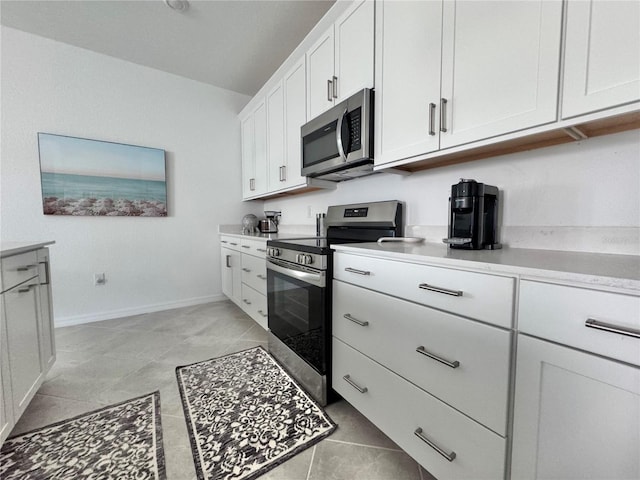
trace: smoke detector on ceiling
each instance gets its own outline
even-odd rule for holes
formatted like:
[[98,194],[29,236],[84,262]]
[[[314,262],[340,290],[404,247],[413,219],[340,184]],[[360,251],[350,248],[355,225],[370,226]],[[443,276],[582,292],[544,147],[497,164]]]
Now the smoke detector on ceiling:
[[172,9],[180,12],[184,12],[188,10],[189,6],[189,4],[188,0],[164,0],[166,5],[170,7]]

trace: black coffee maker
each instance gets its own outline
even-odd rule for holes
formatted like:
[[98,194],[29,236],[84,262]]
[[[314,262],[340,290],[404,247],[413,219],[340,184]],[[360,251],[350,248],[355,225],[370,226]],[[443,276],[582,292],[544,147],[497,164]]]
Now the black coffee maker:
[[502,247],[498,240],[497,236],[498,220],[498,201],[499,191],[497,187],[484,184],[471,179],[460,179],[460,183],[452,185],[449,201],[449,221],[448,238],[443,239],[443,242],[449,244],[450,248],[463,249],[498,249]]

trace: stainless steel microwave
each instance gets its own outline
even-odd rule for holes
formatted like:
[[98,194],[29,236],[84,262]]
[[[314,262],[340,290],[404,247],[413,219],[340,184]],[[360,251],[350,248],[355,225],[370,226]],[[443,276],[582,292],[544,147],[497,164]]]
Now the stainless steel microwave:
[[363,89],[301,127],[302,168],[301,172],[303,176],[335,181],[341,181],[373,173],[373,89]]

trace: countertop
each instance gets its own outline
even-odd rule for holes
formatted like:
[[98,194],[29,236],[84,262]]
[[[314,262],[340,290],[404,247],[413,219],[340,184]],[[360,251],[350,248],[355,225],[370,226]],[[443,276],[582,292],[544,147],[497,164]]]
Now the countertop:
[[[268,240],[300,238],[307,238],[315,236],[315,231],[311,231],[314,227],[298,228],[295,232],[287,231],[283,231],[276,233],[262,233],[242,234],[242,226],[228,225],[220,225],[218,231],[219,235],[233,236],[239,238],[248,238],[267,241]],[[310,231],[301,231],[307,229]]]
[[38,242],[32,241],[34,242],[4,242],[0,243],[0,258],[6,257],[30,251],[36,250],[43,247],[54,244],[56,241],[42,241]]
[[538,279],[583,284],[587,286],[607,287],[626,290],[633,294],[640,293],[640,256],[590,253],[549,250],[525,249],[505,247],[498,250],[467,250],[451,249],[444,245],[433,243],[412,244],[391,242],[379,244],[373,243],[335,245],[331,247],[336,251],[440,266],[464,268],[489,273],[516,275]]

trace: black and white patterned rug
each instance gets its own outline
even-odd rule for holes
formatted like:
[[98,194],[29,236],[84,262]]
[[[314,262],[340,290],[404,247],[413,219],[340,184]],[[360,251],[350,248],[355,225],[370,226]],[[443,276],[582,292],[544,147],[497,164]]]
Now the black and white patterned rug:
[[176,368],[176,372],[198,477],[201,480],[250,480],[262,474],[316,443],[333,432],[337,427],[316,402],[307,395],[262,346],[232,354],[186,366]]
[[0,476],[1,480],[87,479],[114,479],[165,480],[166,476],[160,417],[160,392],[154,392],[22,434],[7,439],[0,450]]

